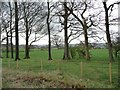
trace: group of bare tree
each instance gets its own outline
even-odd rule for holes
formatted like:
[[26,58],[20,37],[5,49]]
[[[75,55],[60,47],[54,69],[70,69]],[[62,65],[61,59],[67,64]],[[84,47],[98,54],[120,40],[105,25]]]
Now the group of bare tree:
[[[11,52],[11,58],[14,58],[13,43],[13,37],[15,37],[15,60],[20,60],[19,53],[19,36],[23,36],[21,37],[25,38],[26,43],[25,46],[25,59],[26,59],[30,58],[29,53],[30,46],[35,42],[39,40],[44,37],[48,33],[44,30],[46,29],[45,23],[46,13],[48,12],[43,10],[44,5],[43,4],[45,3],[34,3],[20,2],[22,3],[14,2],[15,3],[7,2],[1,2],[3,6],[2,7],[1,13],[2,13],[1,21],[2,23],[1,28],[2,26],[1,33],[6,33],[6,34],[3,38],[2,36],[2,41],[6,40],[6,58],[10,57],[9,56],[9,44],[10,42]],[[33,37],[31,37],[32,34],[36,35]]]
[[[80,0],[79,2],[75,2],[71,0],[71,2],[66,2],[68,1],[64,0],[64,2],[51,2],[48,0],[47,3],[43,2],[16,2],[13,3],[9,2],[5,2],[1,4],[3,4],[1,12],[3,13],[1,19],[2,24],[0,29],[2,33],[6,33],[6,36],[1,40],[6,40],[6,57],[8,58],[9,49],[8,45],[9,43],[9,39],[10,37],[11,54],[11,58],[14,58],[13,49],[13,37],[15,37],[15,60],[20,60],[19,53],[19,33],[26,40],[25,49],[25,59],[31,58],[30,57],[29,53],[30,45],[35,42],[38,41],[45,36],[48,35],[48,60],[52,60],[51,49],[51,43],[52,43],[58,47],[62,44],[58,42],[63,42],[59,36],[60,35],[53,35],[53,38],[52,36],[52,32],[56,32],[56,34],[60,32],[64,31],[64,52],[63,59],[66,60],[71,59],[69,48],[69,43],[73,40],[77,38],[82,35],[84,36],[85,56],[87,60],[90,60],[89,45],[89,41],[90,35],[92,38],[97,37],[98,30],[103,27],[99,27],[100,22],[105,22],[105,26],[106,28],[105,30],[108,48],[109,54],[109,60],[110,62],[114,61],[111,37],[109,26],[109,14],[111,14],[115,5],[120,4],[120,2],[116,2],[108,6],[106,1],[103,1],[103,6],[101,7],[96,7],[96,5],[95,5],[97,1],[91,0]],[[58,31],[57,29],[53,30],[53,29],[57,23],[58,23],[61,28]],[[104,12],[105,19],[101,18],[101,14],[103,14]],[[55,22],[56,24],[53,23]],[[36,36],[31,36],[34,35]]]

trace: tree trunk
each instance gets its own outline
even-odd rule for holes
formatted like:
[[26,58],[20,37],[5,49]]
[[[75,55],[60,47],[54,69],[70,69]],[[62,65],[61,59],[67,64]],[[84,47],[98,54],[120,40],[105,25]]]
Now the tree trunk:
[[2,50],[1,39],[1,24],[0,26],[0,60],[2,57]]
[[106,25],[105,23],[106,27],[106,34],[108,47],[109,56],[109,60],[110,62],[114,61],[113,54],[112,46],[110,34],[109,27],[109,23],[108,10],[106,3],[107,2],[103,2],[104,7],[105,11],[105,19]]
[[30,58],[29,54],[29,50],[28,39],[28,32],[26,30],[26,39],[25,52],[25,59],[29,59]]
[[65,11],[64,18],[64,40],[65,38],[64,43],[64,54],[63,59],[66,60],[70,59],[69,50],[68,37],[67,26],[68,12],[67,8],[66,9],[65,4],[67,6],[67,4],[68,3],[64,2],[65,5],[64,6]]
[[51,53],[51,42],[50,29],[50,25],[49,20],[50,14],[49,1],[49,0],[47,2],[48,7],[48,11],[47,22],[48,34],[49,43],[48,48],[48,54],[49,52],[48,60],[52,60]]
[[12,37],[12,33],[11,35],[11,44],[10,42],[11,46],[11,58],[14,58],[13,52],[13,48]]
[[29,54],[29,50],[28,39],[29,39],[28,32],[29,32],[28,25],[27,16],[25,21],[26,25],[26,39],[25,52],[25,59],[29,59],[30,58]]
[[6,58],[9,58],[9,43],[8,32],[6,30],[6,37],[7,35],[6,40]]
[[16,40],[16,45],[15,49],[16,49],[15,61],[20,60],[19,55],[19,39],[18,26],[18,9],[17,2],[14,2],[15,6],[15,40],[16,38],[15,42]]
[[10,14],[10,38],[11,50],[11,58],[14,58],[13,52],[13,48],[12,37],[12,11],[10,2],[9,2]]
[[28,45],[29,39],[29,23],[28,25],[29,22],[28,21],[27,12],[29,12],[29,8],[27,8],[25,3],[23,3],[24,5],[24,11],[23,9],[24,13],[24,20],[26,31],[26,38],[25,51],[25,55],[24,59],[29,59],[30,58],[29,53],[29,43]]
[[85,19],[84,21],[84,28],[83,26],[84,32],[85,44],[85,50],[86,54],[85,52],[86,56],[86,59],[89,60],[90,60],[89,50],[89,46],[88,43],[89,45],[88,41],[88,37],[87,26]]

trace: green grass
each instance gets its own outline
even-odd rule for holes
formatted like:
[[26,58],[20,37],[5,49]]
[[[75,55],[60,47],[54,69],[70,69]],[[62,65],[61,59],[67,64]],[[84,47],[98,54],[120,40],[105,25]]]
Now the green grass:
[[[71,60],[66,61],[62,60],[63,55],[63,51],[62,49],[56,50],[58,49],[53,49],[52,52],[52,56],[53,60],[52,61],[48,61],[48,51],[46,50],[42,50],[39,49],[35,50],[31,50],[30,54],[31,58],[28,60],[23,59],[24,57],[24,52],[20,52],[20,59],[21,59],[18,64],[19,64],[19,67],[17,69],[16,66],[17,66],[15,61],[13,59],[9,59],[3,58],[2,61],[2,66],[4,70],[3,71],[4,78],[3,81],[3,87],[14,87],[14,85],[13,84],[9,84],[10,82],[11,81],[7,78],[5,77],[8,77],[9,73],[10,73],[12,78],[13,75],[12,74],[15,74],[18,70],[18,72],[22,72],[19,74],[22,76],[26,76],[26,73],[25,75],[23,74],[21,73],[25,72],[27,73],[27,76],[30,72],[38,76],[40,75],[38,74],[43,72],[46,73],[51,73],[53,76],[52,80],[57,78],[53,78],[55,77],[53,72],[58,72],[62,73],[61,77],[66,77],[62,80],[64,81],[70,84],[71,82],[71,84],[75,84],[75,82],[76,82],[82,85],[85,85],[85,87],[90,88],[113,88],[117,87],[118,73],[118,61],[114,62],[112,65],[112,83],[109,82],[109,76],[108,72],[109,68],[108,67],[109,63],[108,58],[108,54],[107,49],[98,49],[92,50],[90,51],[92,56],[91,61],[86,61],[85,59],[77,57]],[[81,78],[80,65],[80,64],[81,60],[83,63],[83,73]],[[59,79],[55,81],[57,82],[61,81],[61,78],[59,81]],[[20,87],[25,86],[20,83]],[[53,87],[59,87],[58,85],[54,85]],[[49,85],[45,85],[45,87],[49,87]],[[42,70],[41,67],[41,60],[42,62]],[[63,87],[68,87],[65,85],[63,85]],[[75,80],[74,81],[73,83],[71,79]],[[36,87],[34,84],[32,87]],[[3,53],[3,57],[5,54],[6,53]],[[10,72],[8,72],[12,70],[12,73]],[[6,83],[5,81],[8,79],[8,80]],[[36,86],[39,87],[43,87],[41,86]],[[58,76],[56,75],[56,77],[60,77]],[[25,85],[27,85],[26,82]],[[46,83],[49,84],[51,83]],[[32,77],[32,74],[31,75]]]

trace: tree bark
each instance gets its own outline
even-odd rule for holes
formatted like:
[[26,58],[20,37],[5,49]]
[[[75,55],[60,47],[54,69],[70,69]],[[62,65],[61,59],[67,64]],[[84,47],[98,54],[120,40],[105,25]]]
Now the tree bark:
[[[0,60],[2,57],[2,50],[1,39],[1,23],[0,25]],[[1,12],[1,8],[0,10]]]
[[25,21],[26,25],[25,24],[26,28],[26,39],[25,52],[25,59],[29,59],[30,58],[29,53],[29,47],[28,42],[29,36],[28,31],[29,33],[28,22],[27,17],[25,17]]
[[9,58],[9,42],[8,33],[6,29],[6,37],[7,35],[6,40],[6,58]]
[[30,58],[29,53],[29,49],[28,40],[29,38],[28,33],[29,31],[28,26],[28,22],[26,17],[26,23],[25,21],[26,25],[26,39],[25,52],[25,59],[29,59]]
[[88,43],[89,45],[88,40],[88,34],[87,29],[88,31],[87,26],[87,24],[85,20],[84,19],[84,24],[83,28],[84,32],[85,44],[85,50],[86,54],[85,52],[86,56],[86,59],[89,60],[90,60],[89,47]]
[[29,21],[28,23],[27,11],[29,14],[29,8],[27,8],[25,3],[23,3],[24,5],[24,10],[23,8],[24,14],[24,20],[26,32],[25,35],[26,33],[26,38],[25,51],[25,55],[24,59],[29,59],[30,58],[29,53],[29,43],[28,45],[29,39],[29,23],[28,25]]
[[20,60],[19,55],[19,38],[18,25],[18,9],[17,2],[14,2],[15,6],[15,37],[16,41],[15,39],[16,45],[15,49],[16,49],[15,61]]
[[51,38],[50,34],[51,36],[50,29],[50,25],[49,20],[50,14],[49,1],[49,0],[47,2],[48,7],[48,11],[47,22],[48,33],[48,37],[49,41],[47,42],[49,42],[48,49],[48,60],[52,60],[51,51]]
[[10,14],[10,38],[11,50],[11,58],[14,58],[13,52],[13,48],[12,37],[12,11],[10,2],[9,2]]
[[73,13],[73,11],[67,7],[67,5],[64,6],[68,9],[66,10],[69,10],[74,17],[80,22],[83,28],[84,32],[85,44],[86,58],[88,60],[90,60],[89,50],[88,43],[89,45],[88,40],[88,35],[87,31],[89,27],[88,27],[85,19],[83,15],[87,9],[87,5],[86,5],[84,10],[82,14],[81,13],[82,18],[81,16],[82,19],[81,19]]
[[67,2],[64,2],[64,6],[65,11],[64,18],[64,54],[63,59],[65,60],[69,60],[70,59],[69,50],[68,37],[67,24],[68,18],[69,14],[68,16],[68,11],[66,7],[65,6],[67,6]]
[[105,11],[105,20],[106,24],[105,22],[106,30],[106,34],[108,47],[109,56],[109,60],[110,62],[114,61],[113,54],[112,46],[110,34],[109,27],[109,21],[108,10],[106,2],[103,2],[104,7]]

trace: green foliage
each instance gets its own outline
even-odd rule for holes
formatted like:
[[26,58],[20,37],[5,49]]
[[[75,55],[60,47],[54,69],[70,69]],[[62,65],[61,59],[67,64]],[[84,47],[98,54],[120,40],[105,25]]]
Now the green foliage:
[[70,47],[70,53],[72,58],[75,58],[76,54],[76,47]]
[[86,55],[85,51],[85,47],[82,43],[80,46],[79,44],[76,48],[76,50],[80,58],[84,58]]
[[79,56],[79,58],[85,58],[86,55],[85,50],[85,45],[84,44],[80,44],[78,45],[77,45],[73,47],[70,48],[70,50],[72,58],[76,58],[74,57]]
[[117,37],[115,41],[112,41],[112,44],[114,52],[115,58],[117,58],[119,54],[120,48],[120,44],[119,39],[120,37]]
[[117,59],[120,60],[120,50],[117,54]]

